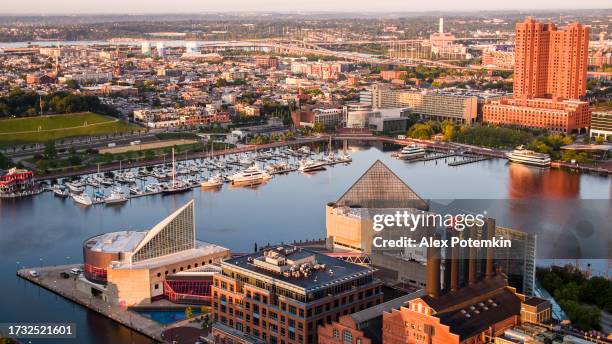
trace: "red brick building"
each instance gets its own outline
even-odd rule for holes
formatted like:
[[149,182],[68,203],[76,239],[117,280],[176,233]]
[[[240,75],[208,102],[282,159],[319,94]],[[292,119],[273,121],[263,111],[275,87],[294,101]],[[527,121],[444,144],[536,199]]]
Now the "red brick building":
[[536,128],[544,128],[556,132],[585,131],[590,125],[590,112],[587,102],[582,101],[586,92],[586,79],[588,59],[589,28],[574,22],[563,30],[558,30],[553,23],[540,23],[529,17],[522,22],[516,24],[514,79],[512,100],[496,101],[483,107],[483,122],[495,124],[511,124]]
[[[268,343],[317,343],[317,330],[319,326],[330,323],[341,317],[376,305],[382,302],[381,282],[374,278],[371,269],[311,251],[291,246],[280,247],[222,262],[222,273],[215,276],[212,290],[213,294],[213,320],[223,326],[218,326],[215,338],[226,338],[243,332],[245,341],[253,337]],[[230,329],[223,331],[224,326]]]

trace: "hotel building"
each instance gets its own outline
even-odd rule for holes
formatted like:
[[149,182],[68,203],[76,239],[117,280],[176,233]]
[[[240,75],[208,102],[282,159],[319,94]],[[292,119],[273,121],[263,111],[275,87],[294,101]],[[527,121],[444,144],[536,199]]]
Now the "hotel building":
[[[331,323],[346,315],[380,304],[383,298],[381,282],[374,278],[372,269],[301,248],[285,245],[252,254],[227,260],[221,263],[222,273],[214,276],[213,295],[213,306],[214,320],[218,325],[213,328],[214,343],[226,343],[230,341],[239,343],[254,342],[248,338],[255,338],[266,343],[317,343],[317,328],[322,325]],[[241,332],[245,337],[236,338]]]
[[[196,301],[210,301],[211,270],[206,267],[210,264],[217,264],[230,255],[229,249],[195,239],[194,200],[178,209],[148,231],[124,231],[107,233],[95,236],[86,240],[83,246],[84,262],[84,273],[76,287],[93,296],[102,298],[111,303],[127,306],[149,303],[166,297],[172,301],[180,301],[191,298]],[[191,275],[182,272],[192,271]]]
[[567,133],[584,130],[590,126],[590,113],[588,102],[582,101],[586,92],[586,80],[588,56],[589,28],[574,22],[563,30],[558,30],[553,23],[540,23],[529,17],[516,26],[513,98],[496,101],[484,107],[483,121],[488,123],[517,125],[532,128],[541,128],[556,132]]
[[422,118],[442,121],[446,120],[450,120],[457,123],[465,123],[469,124],[474,123],[477,117],[478,109],[478,97],[471,95],[429,91],[411,90],[392,88],[388,85],[382,84],[376,84],[372,86],[372,106],[374,109],[395,108],[407,108],[411,109],[413,113],[417,114]]

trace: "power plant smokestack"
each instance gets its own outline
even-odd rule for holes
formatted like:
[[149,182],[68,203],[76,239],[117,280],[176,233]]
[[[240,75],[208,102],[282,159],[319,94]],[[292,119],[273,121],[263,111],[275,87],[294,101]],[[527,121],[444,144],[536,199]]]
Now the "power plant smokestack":
[[[486,267],[485,274],[486,278],[490,278],[494,276],[494,253],[492,247],[488,247],[486,253]],[[485,221],[487,233],[487,239],[492,240],[495,235],[495,231],[496,227],[495,223],[495,219],[491,218],[486,218]]]
[[450,272],[450,292],[453,292],[458,290],[459,261],[459,249],[456,245],[451,248]]
[[439,19],[439,33],[443,33],[444,31],[444,27],[443,29],[444,24],[443,17],[442,17],[440,18]]
[[[440,248],[434,247],[427,247],[427,277],[426,292],[429,296],[433,298],[437,298],[440,294],[440,266],[441,262],[440,253]],[[435,240],[439,239],[439,235],[434,235],[431,237]]]
[[[469,248],[468,267],[468,284],[471,285],[475,284],[477,281],[477,248],[473,246]],[[475,239],[477,235],[477,230],[474,226],[470,230],[470,237]]]

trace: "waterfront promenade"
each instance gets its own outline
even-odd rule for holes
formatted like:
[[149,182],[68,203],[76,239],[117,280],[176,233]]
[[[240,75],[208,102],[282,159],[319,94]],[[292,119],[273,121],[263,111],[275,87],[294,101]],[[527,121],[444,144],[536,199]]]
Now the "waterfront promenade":
[[[164,326],[156,322],[133,311],[127,310],[119,306],[108,303],[100,298],[96,298],[77,289],[78,277],[71,274],[69,278],[63,278],[60,274],[63,272],[69,272],[73,267],[81,268],[81,265],[67,265],[36,268],[25,268],[17,271],[17,275],[52,292],[117,322],[158,342],[166,343],[161,334],[177,324]],[[35,270],[41,275],[38,277],[34,277],[29,274],[29,270]],[[79,330],[77,327],[76,331],[77,335]]]
[[[445,142],[407,138],[402,140],[391,137],[370,135],[339,134],[341,135],[331,135],[331,139],[335,141],[377,141],[400,145],[419,144],[429,149],[441,151],[465,151],[485,157],[506,159],[506,151],[450,142]],[[330,134],[312,137],[300,138],[290,141],[282,141],[259,145],[248,145],[211,152],[191,152],[186,155],[180,154],[176,155],[176,161],[182,161],[200,158],[213,157],[244,153],[287,146],[298,146],[320,142],[327,142],[330,138]],[[47,180],[55,178],[62,178],[92,173],[114,171],[120,168],[137,168],[170,162],[162,158],[157,158],[152,160],[136,161],[126,164],[114,163],[98,166],[90,166],[82,169],[36,176],[35,180]],[[608,163],[597,166],[579,165],[561,162],[553,162],[552,168],[566,168],[583,172],[607,175],[612,174],[612,164]]]

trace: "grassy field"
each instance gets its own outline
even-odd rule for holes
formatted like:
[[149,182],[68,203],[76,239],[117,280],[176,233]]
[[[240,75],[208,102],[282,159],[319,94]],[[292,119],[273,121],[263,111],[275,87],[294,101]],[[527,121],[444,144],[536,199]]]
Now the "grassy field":
[[39,143],[51,140],[59,140],[70,137],[100,135],[127,132],[140,129],[138,126],[121,121],[115,118],[100,115],[92,113],[80,113],[74,114],[43,116],[0,120],[0,146],[6,146],[29,143]]

